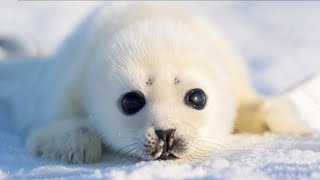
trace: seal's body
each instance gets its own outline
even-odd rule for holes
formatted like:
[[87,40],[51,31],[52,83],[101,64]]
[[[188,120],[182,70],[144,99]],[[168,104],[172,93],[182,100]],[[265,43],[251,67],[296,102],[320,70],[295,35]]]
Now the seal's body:
[[[222,38],[211,24],[176,8],[137,4],[120,7],[103,6],[90,15],[65,43],[61,47],[55,55],[47,61],[0,65],[0,82],[11,84],[0,90],[0,102],[4,102],[10,115],[10,122],[15,124],[16,130],[30,129],[26,146],[33,155],[74,163],[92,163],[101,159],[103,144],[118,152],[128,154],[147,160],[157,159],[194,160],[217,148],[219,143],[213,139],[222,139],[234,132],[253,132],[260,133],[268,130],[268,117],[274,118],[280,113],[282,118],[287,118],[287,114],[268,111],[271,104],[282,100],[269,100],[266,106],[265,100],[257,95],[251,87],[244,62]],[[309,130],[289,127],[280,132],[309,132]],[[288,112],[293,110],[288,107]]]

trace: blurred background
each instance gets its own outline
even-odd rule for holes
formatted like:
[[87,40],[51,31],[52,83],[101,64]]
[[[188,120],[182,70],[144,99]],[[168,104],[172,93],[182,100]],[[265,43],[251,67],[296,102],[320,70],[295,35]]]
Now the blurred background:
[[[309,77],[315,73],[320,72],[320,2],[290,1],[286,1],[278,2],[274,1],[262,2],[250,2],[244,1],[226,2],[220,1],[206,2],[178,2],[190,7],[195,11],[207,17],[219,26],[220,30],[241,54],[249,65],[252,79],[256,89],[265,94],[269,94],[280,93]],[[12,37],[17,39],[27,45],[31,52],[36,54],[51,55],[63,40],[81,20],[85,16],[97,6],[102,3],[110,3],[112,2],[92,1],[23,1],[1,0],[0,7],[0,37]]]

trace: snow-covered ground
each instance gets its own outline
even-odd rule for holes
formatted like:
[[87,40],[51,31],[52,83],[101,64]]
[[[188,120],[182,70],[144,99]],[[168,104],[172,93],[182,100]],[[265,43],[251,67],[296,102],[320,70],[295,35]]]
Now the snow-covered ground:
[[[136,164],[112,167],[106,162],[90,165],[69,165],[33,158],[27,153],[21,138],[6,132],[0,132],[0,179],[42,179],[46,178],[57,179],[93,179],[97,178],[126,179],[246,179],[320,179],[320,136],[316,135],[300,137],[296,136],[282,136],[269,134],[259,135],[236,136],[233,143],[227,144],[228,148],[205,162],[194,164],[178,164],[163,162],[143,162]],[[320,2],[241,2],[185,2],[188,6],[208,17],[220,26],[221,30],[244,56],[250,68],[253,81],[256,88],[264,94],[273,94],[282,92],[311,75],[320,71]],[[19,39],[45,54],[52,54],[65,36],[88,12],[101,2],[78,2],[18,1],[2,0],[0,4],[0,36],[10,35]],[[320,116],[315,115],[314,121],[318,120]],[[308,106],[300,106],[302,110]]]
[[[11,179],[98,179],[135,179],[139,180],[148,179],[259,179],[268,179],[272,178],[277,179],[320,179],[320,136],[315,135],[303,137],[279,136],[268,134],[261,136],[239,136],[234,140],[233,147],[228,146],[226,151],[213,157],[206,162],[195,164],[178,164],[158,161],[156,162],[144,162],[123,166],[111,167],[107,162],[91,165],[66,165],[55,162],[51,162],[30,157],[19,140],[19,138],[9,134],[0,133],[0,179],[4,178]],[[234,145],[240,143],[241,145]]]

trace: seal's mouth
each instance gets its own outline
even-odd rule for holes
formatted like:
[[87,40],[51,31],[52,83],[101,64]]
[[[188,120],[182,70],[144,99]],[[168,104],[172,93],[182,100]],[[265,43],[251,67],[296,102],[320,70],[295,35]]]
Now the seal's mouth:
[[174,160],[179,159],[179,158],[170,153],[163,153],[164,154],[160,154],[162,155],[160,156],[155,160]]

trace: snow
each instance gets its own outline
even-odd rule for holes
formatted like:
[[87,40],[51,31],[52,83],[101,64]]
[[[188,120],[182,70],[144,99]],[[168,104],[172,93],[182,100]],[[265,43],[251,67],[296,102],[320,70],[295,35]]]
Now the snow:
[[[14,135],[9,132],[0,131],[0,179],[142,179],[320,179],[320,136],[316,134],[307,136],[298,136],[276,135],[268,133],[261,135],[237,135],[229,142],[225,142],[226,149],[203,162],[198,163],[180,164],[169,162],[142,162],[113,167],[108,161],[90,165],[70,165],[31,157],[26,150],[22,138]],[[320,17],[320,2],[244,2],[184,2],[221,26],[221,30],[244,56],[250,68],[251,74],[255,87],[264,94],[275,94],[283,92],[294,86],[313,74],[319,72],[320,66],[320,25],[318,21]],[[6,0],[1,2],[0,9],[1,13],[0,20],[0,35],[16,37],[43,54],[51,55],[62,40],[82,18],[100,2],[80,1],[64,2],[14,1]],[[318,107],[318,103],[310,100],[310,96],[320,100],[320,78],[318,77],[296,90],[291,91],[287,95],[297,106],[300,112],[309,123],[320,128]]]
[[90,165],[68,165],[57,162],[52,162],[42,159],[35,159],[29,156],[23,146],[23,143],[19,142],[19,138],[6,133],[0,133],[1,142],[0,147],[1,154],[0,159],[0,178],[15,179],[97,179],[135,179],[139,180],[148,179],[246,179],[270,179],[268,178],[283,179],[320,178],[320,137],[317,135],[299,137],[272,135],[274,134],[265,134],[261,136],[253,135],[243,135],[235,137],[231,147],[204,162],[191,164],[178,164],[171,162],[156,161],[152,162],[143,162],[121,166],[111,167],[110,163],[106,162]]

